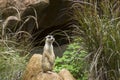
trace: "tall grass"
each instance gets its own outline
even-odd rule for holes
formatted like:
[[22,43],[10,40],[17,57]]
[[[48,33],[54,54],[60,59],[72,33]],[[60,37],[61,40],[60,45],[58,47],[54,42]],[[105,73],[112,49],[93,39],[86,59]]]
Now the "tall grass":
[[[12,7],[6,9],[5,9],[5,10],[13,8],[14,9],[15,9],[18,15],[16,16],[12,15],[14,16],[9,16],[4,20],[1,22],[0,27],[0,34],[1,32],[0,37],[0,80],[21,80],[22,74],[26,66],[28,55],[24,55],[24,54],[28,54],[30,49],[31,49],[31,43],[28,44],[29,37],[31,37],[31,36],[28,32],[20,30],[18,30],[15,32],[10,29],[14,28],[15,29],[16,27],[13,23],[11,28],[11,25],[9,25],[12,20],[16,22],[17,25],[17,22],[21,20],[20,18],[20,14],[18,10],[16,8]],[[18,35],[21,35],[21,36],[19,37],[24,37],[21,42],[19,41],[17,40],[19,40]],[[1,12],[1,13],[5,11],[4,10],[2,11]],[[22,35],[20,34],[24,34]]]
[[80,36],[83,40],[85,44],[85,46],[84,46],[89,53],[89,62],[91,66],[89,68],[89,80],[119,80],[120,78],[120,41],[120,17],[119,13],[120,7],[119,8],[120,1],[118,0],[112,1],[114,0],[109,1],[109,0],[100,1],[98,2],[97,0],[95,1],[89,2],[85,2],[85,1],[81,3],[81,1],[79,1],[73,5],[75,9],[76,14],[75,16],[78,21],[80,25],[81,26],[77,27],[76,33],[80,35]]
[[[22,57],[21,55],[20,57],[20,51],[16,51],[18,50],[14,48],[15,49],[9,48],[5,47],[7,46],[0,46],[0,80],[20,80],[22,76],[22,74],[25,68],[27,61],[27,56]],[[3,45],[3,42],[2,44]],[[0,44],[1,45],[1,43]]]
[[[37,25],[32,27],[38,28],[37,15],[34,16],[30,15],[25,17],[27,18],[23,17],[25,18],[23,22],[23,19],[21,19],[21,14],[22,14],[19,10],[18,8],[10,6],[10,7],[3,9],[0,13],[1,13],[0,16],[2,16],[3,17],[2,21],[0,25],[0,28],[1,32],[0,30],[1,35],[0,36],[1,42],[3,42],[9,49],[9,47],[13,47],[17,48],[16,47],[21,50],[24,52],[22,53],[30,52],[32,50],[33,46],[32,47],[33,41],[32,35],[31,35],[33,30],[31,31],[32,30],[27,31],[27,29],[25,32],[25,28],[24,28],[27,23],[28,25],[29,20],[33,19],[33,22]],[[8,16],[5,16],[4,15],[5,12],[7,12],[7,10],[13,12],[14,10],[14,14],[9,15],[9,13],[9,12],[5,14],[8,14]],[[36,14],[36,12],[33,8],[35,14]],[[4,18],[5,17],[5,20]]]

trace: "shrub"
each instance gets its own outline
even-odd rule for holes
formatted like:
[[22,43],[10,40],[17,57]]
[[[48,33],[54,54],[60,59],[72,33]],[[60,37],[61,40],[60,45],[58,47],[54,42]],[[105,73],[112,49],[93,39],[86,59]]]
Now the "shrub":
[[0,80],[20,80],[21,78],[21,76],[25,67],[27,60],[26,62],[27,56],[22,57],[20,56],[18,51],[11,49],[9,49],[5,47],[0,47]]
[[86,51],[81,48],[83,47],[81,47],[79,42],[74,42],[70,44],[65,52],[64,51],[63,57],[59,58],[58,56],[55,62],[55,71],[59,72],[61,69],[65,68],[69,70],[73,75],[76,79],[77,77],[77,80],[87,80],[87,75],[86,66],[85,68],[86,64],[85,60],[84,60],[87,53]]

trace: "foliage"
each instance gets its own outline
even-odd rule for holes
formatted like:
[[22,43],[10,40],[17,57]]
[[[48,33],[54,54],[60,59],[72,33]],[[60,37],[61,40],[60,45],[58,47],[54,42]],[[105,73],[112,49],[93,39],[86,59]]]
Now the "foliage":
[[89,53],[89,62],[91,63],[90,70],[90,78],[92,78],[92,80],[119,80],[120,78],[120,71],[119,73],[120,65],[120,29],[120,18],[119,11],[120,9],[119,4],[119,0],[114,1],[112,0],[111,1],[107,0],[100,1],[96,0],[97,1],[94,1],[82,4],[80,3],[75,5],[79,7],[75,7],[76,14],[75,16],[76,18],[79,22],[80,26],[78,27],[77,28],[75,32],[80,35],[82,40],[84,41],[85,45],[85,47]]
[[68,47],[66,51],[64,52],[63,57],[59,58],[58,56],[55,62],[55,71],[59,72],[61,69],[65,68],[69,70],[73,75],[76,79],[77,77],[77,80],[87,80],[87,76],[86,78],[87,74],[86,67],[85,68],[86,64],[85,60],[84,60],[87,53],[84,49],[83,51],[82,48],[80,46],[79,42],[73,42],[75,43],[71,43]]
[[26,65],[26,63],[27,61],[26,62],[27,56],[22,57],[18,54],[20,54],[17,50],[11,49],[9,47],[9,49],[6,47],[2,46],[1,48],[0,46],[0,80],[20,80],[21,77],[24,69]]

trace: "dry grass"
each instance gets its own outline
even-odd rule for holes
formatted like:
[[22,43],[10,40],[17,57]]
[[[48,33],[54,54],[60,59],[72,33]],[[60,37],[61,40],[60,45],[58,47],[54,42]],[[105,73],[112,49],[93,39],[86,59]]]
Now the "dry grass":
[[120,66],[120,35],[120,31],[119,26],[120,28],[120,21],[119,23],[120,18],[119,15],[119,11],[120,7],[118,6],[119,2],[119,0],[113,1],[114,0],[110,1],[99,1],[85,2],[77,1],[80,3],[75,3],[74,6],[76,12],[76,16],[75,16],[77,20],[78,20],[80,25],[75,32],[80,35],[80,36],[83,40],[85,44],[84,46],[87,50],[89,53],[89,61],[90,65],[91,65],[89,70],[90,72],[89,80],[119,80],[120,78],[120,70],[119,72]]

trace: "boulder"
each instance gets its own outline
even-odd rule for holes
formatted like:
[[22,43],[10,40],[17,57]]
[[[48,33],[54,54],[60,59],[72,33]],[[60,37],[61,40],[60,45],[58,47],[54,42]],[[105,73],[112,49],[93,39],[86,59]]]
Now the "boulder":
[[0,9],[3,8],[5,8],[7,3],[7,0],[0,0]]
[[49,0],[0,0],[0,10],[3,10],[1,11],[2,19],[5,19],[10,16],[16,16],[21,17],[21,14],[22,16],[24,12],[25,14],[26,10],[28,11],[30,6],[34,6],[35,8],[35,6],[39,7],[40,6],[41,9],[41,6],[39,5],[43,4],[49,4]]
[[59,73],[59,74],[63,79],[64,80],[76,80],[72,75],[67,69],[62,69]]
[[51,72],[43,73],[42,72],[40,73],[36,76],[32,77],[33,78],[28,80],[63,80],[58,74],[54,72]]
[[42,55],[38,54],[34,54],[29,61],[25,71],[23,75],[23,80],[34,80],[31,78],[37,76],[41,71],[42,73],[42,62],[41,64],[42,59]]
[[59,73],[59,74],[55,72],[51,71],[49,71],[45,73],[43,72],[42,67],[42,55],[38,54],[34,54],[29,61],[25,71],[23,74],[22,80],[75,80],[71,73],[67,70],[66,69],[62,69]]
[[35,5],[40,3],[41,2],[49,3],[49,0],[0,0],[0,9],[7,8],[13,6],[20,10],[26,10],[24,9],[30,5]]

